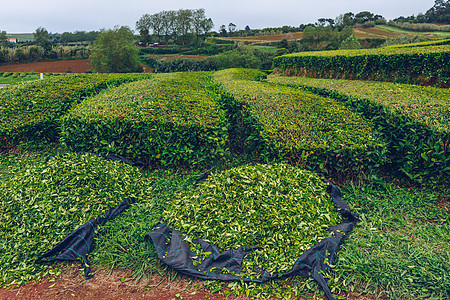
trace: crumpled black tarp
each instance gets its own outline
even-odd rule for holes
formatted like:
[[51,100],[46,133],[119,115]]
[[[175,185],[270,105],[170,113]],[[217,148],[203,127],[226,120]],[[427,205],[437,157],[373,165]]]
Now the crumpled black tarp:
[[[194,266],[192,258],[197,255],[190,251],[190,245],[184,240],[185,234],[176,230],[171,230],[166,223],[161,222],[144,236],[151,239],[155,246],[159,259],[181,273],[202,279],[213,280],[254,282],[262,283],[272,279],[277,279],[297,275],[314,278],[322,288],[329,299],[334,299],[324,277],[333,261],[343,239],[352,229],[357,221],[357,216],[352,213],[347,203],[343,201],[339,189],[330,182],[326,189],[332,198],[336,208],[342,215],[344,219],[343,223],[329,228],[329,232],[333,232],[331,237],[326,238],[316,245],[301,254],[291,270],[283,274],[270,274],[262,269],[254,270],[261,274],[259,278],[253,279],[240,277],[229,273],[239,274],[246,254],[250,253],[256,247],[241,247],[237,249],[228,249],[223,252],[216,246],[199,239],[192,241],[200,244],[204,252],[213,252],[207,259],[200,258],[200,263]],[[222,273],[223,268],[229,270],[227,274]]]
[[70,261],[81,260],[84,267],[84,275],[86,279],[93,278],[90,274],[91,271],[90,264],[87,258],[87,254],[93,250],[95,230],[98,226],[104,225],[108,221],[112,219],[125,210],[134,202],[134,198],[127,198],[122,201],[122,203],[112,208],[101,216],[90,220],[79,227],[52,249],[37,258],[36,263],[44,263],[59,260],[68,260]]
[[[87,222],[79,227],[73,232],[53,248],[44,254],[39,256],[35,263],[45,263],[57,260],[68,260],[70,261],[81,260],[84,267],[84,275],[86,279],[93,278],[90,274],[91,271],[90,264],[87,258],[87,254],[93,251],[95,230],[98,226],[104,225],[108,221],[112,219],[125,210],[136,200],[130,197],[123,200],[122,203],[112,208],[107,212],[100,216]],[[144,163],[141,161],[133,161],[122,156],[109,153],[103,157],[110,160],[123,162],[123,163],[142,168],[144,167]],[[46,162],[56,157],[52,155],[46,158]],[[89,153],[87,154],[97,155],[93,153]]]

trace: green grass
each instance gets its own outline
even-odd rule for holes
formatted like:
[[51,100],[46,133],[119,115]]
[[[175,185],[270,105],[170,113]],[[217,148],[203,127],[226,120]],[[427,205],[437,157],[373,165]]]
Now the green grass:
[[[0,72],[0,84],[13,84],[22,83],[28,81],[40,79],[40,74],[36,73],[13,73],[10,75],[8,75],[10,73],[6,72]],[[3,74],[5,74],[9,76],[3,76]]]
[[377,25],[374,27],[376,27],[394,32],[404,34],[408,34],[408,35],[412,34],[423,35],[427,35],[431,34],[436,35],[440,37],[444,37],[446,38],[450,37],[450,32],[435,31],[431,32],[420,32],[416,31],[406,30],[399,28],[386,25]]
[[383,295],[393,299],[414,299],[418,298],[445,299],[450,296],[450,223],[449,206],[448,201],[444,209],[438,194],[428,191],[421,192],[403,189],[385,181],[380,181],[364,186],[357,186],[349,185],[343,189],[344,198],[349,204],[360,216],[360,221],[338,253],[331,281],[336,291],[367,290],[372,296]]
[[202,175],[199,171],[186,173],[168,170],[162,171],[146,172],[145,177],[151,180],[152,193],[147,198],[141,199],[130,207],[129,209],[104,226],[100,228],[96,241],[97,246],[91,255],[91,262],[97,264],[97,267],[111,268],[114,267],[127,270],[133,270],[133,277],[137,279],[156,273],[162,274],[166,273],[167,269],[158,259],[154,246],[150,240],[144,238],[145,233],[149,232],[159,221],[168,201],[177,193],[192,186],[193,182]]

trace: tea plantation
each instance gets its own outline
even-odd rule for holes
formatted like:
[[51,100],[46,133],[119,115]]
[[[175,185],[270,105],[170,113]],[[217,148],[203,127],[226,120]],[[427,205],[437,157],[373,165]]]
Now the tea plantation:
[[[87,224],[130,196],[134,200],[129,208],[95,231],[95,248],[87,257],[94,268],[126,268],[137,279],[156,273],[170,278],[176,273],[159,262],[174,262],[173,269],[202,278],[225,278],[232,281],[202,281],[200,286],[221,295],[261,298],[353,298],[442,299],[450,298],[450,186],[450,120],[448,82],[448,45],[444,42],[396,47],[359,54],[347,52],[318,52],[279,57],[274,61],[279,74],[270,76],[258,70],[231,69],[214,72],[188,72],[164,74],[93,74],[60,76],[17,84],[0,89],[0,286],[10,288],[64,272],[60,264],[37,264],[36,260],[81,225]],[[346,80],[360,77],[382,80],[389,64],[395,81],[406,74],[408,83],[430,83],[433,87],[395,83]],[[309,75],[326,79],[279,76],[280,73]],[[164,230],[164,234],[147,237],[153,230]],[[357,65],[363,68],[350,70],[351,60]],[[222,262],[221,267],[205,267]]]

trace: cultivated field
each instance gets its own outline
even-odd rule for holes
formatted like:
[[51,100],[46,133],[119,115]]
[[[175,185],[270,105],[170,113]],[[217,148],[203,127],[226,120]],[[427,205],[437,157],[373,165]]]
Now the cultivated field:
[[[100,298],[104,295],[132,299],[181,298],[190,299],[259,298],[418,299],[448,299],[450,288],[450,147],[450,93],[441,85],[448,83],[448,45],[443,42],[394,47],[363,52],[316,52],[278,57],[275,62],[279,73],[268,75],[260,70],[230,69],[213,72],[185,72],[166,74],[69,74],[16,84],[0,89],[0,294],[0,298],[40,295],[44,300],[56,297]],[[394,76],[386,75],[393,81],[342,80],[349,74],[356,77],[380,68],[385,72],[389,65]],[[48,261],[52,256],[43,254],[54,247],[56,255],[67,255],[75,260],[73,264]],[[405,78],[429,83],[430,87],[398,83]],[[307,78],[314,66],[321,68],[313,76],[327,78]],[[199,280],[195,278],[232,280],[228,281]],[[288,77],[281,74],[300,75],[305,77]],[[81,226],[86,229],[69,234]],[[429,62],[441,58],[440,64]]]

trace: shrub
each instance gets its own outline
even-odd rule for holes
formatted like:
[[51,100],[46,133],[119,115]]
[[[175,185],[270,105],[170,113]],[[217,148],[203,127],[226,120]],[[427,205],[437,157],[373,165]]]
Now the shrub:
[[116,86],[125,82],[129,82],[147,77],[148,75],[133,74],[127,75],[114,74],[110,75],[100,75],[96,74],[88,75],[78,74],[79,75],[51,76],[43,80],[33,81],[22,84],[12,85],[8,87],[0,89],[0,150],[1,150],[21,144],[27,144],[36,146],[45,143],[54,142],[58,140],[59,132],[59,119],[73,104],[81,101],[91,95],[96,94],[110,86]]
[[91,98],[74,107],[63,119],[62,126],[62,141],[71,149],[77,151],[92,151],[96,153],[105,153],[110,151],[132,158],[139,158],[152,165],[160,165],[164,166],[177,165],[192,167],[198,164],[209,164],[214,160],[221,157],[226,150],[227,132],[225,116],[217,104],[217,96],[211,92],[212,84],[210,76],[206,73],[174,73],[172,74],[157,74],[152,79],[128,84]]
[[253,70],[232,69],[216,72],[214,78],[223,85],[222,95],[225,107],[234,128],[230,135],[231,144],[240,151],[255,156],[266,161],[274,159],[286,161],[314,170],[318,170],[336,178],[361,178],[363,173],[380,166],[385,160],[384,150],[386,146],[376,136],[373,126],[359,115],[351,112],[334,100],[317,96],[294,88],[279,86],[265,82],[254,81],[255,77],[261,79],[264,73]]
[[418,183],[430,183],[435,188],[449,191],[447,184],[450,180],[450,92],[446,89],[389,83],[337,80],[329,80],[305,78],[290,78],[277,76],[269,78],[271,82],[293,85],[301,88],[327,97],[331,97],[362,113],[376,125],[380,126],[388,144],[392,163],[389,168],[389,172],[406,177]]
[[374,49],[347,50],[312,52],[305,52],[281,56],[274,59],[274,66],[278,72],[287,75],[297,75],[321,78],[334,78],[391,81],[402,83],[433,85],[441,87],[450,87],[450,45],[438,45],[440,46],[416,47],[390,47]]

